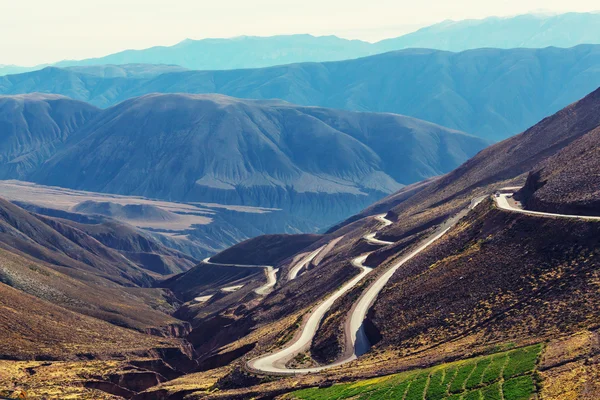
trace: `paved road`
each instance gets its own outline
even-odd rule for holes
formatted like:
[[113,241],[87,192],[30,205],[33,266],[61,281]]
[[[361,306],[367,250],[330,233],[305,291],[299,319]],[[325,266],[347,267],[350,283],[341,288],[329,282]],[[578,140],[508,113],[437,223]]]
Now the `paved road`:
[[554,217],[574,219],[587,220],[600,221],[600,217],[596,216],[571,215],[561,214],[557,214],[527,210],[520,208],[513,204],[510,200],[514,193],[501,193],[497,196],[494,196],[494,199],[499,208],[505,210],[514,212],[518,212],[531,215],[549,217]]
[[[204,263],[213,265],[234,267],[247,268],[264,268],[267,276],[267,281],[265,284],[254,290],[254,292],[260,295],[264,295],[268,294],[277,283],[277,273],[280,269],[276,269],[271,266],[263,265],[257,265],[235,264],[215,263],[210,261],[210,257],[203,260]],[[244,285],[239,285],[221,289],[224,291],[234,291],[239,289]],[[234,288],[236,290],[230,290]]]
[[[317,372],[344,364],[354,360],[369,350],[370,345],[363,329],[363,323],[368,311],[385,285],[397,270],[403,265],[440,238],[469,210],[477,206],[486,196],[482,196],[471,201],[469,207],[454,217],[450,218],[434,235],[430,237],[415,250],[403,258],[375,280],[363,293],[353,308],[345,329],[350,341],[349,348],[355,350],[335,363],[317,367],[295,369],[287,368],[285,364],[298,354],[308,350],[316,333],[321,321],[334,302],[362,280],[372,269],[364,265],[365,260],[372,252],[367,253],[353,259],[352,264],[361,269],[361,273],[324,301],[309,315],[308,319],[301,328],[300,337],[296,338],[290,345],[276,352],[248,361],[249,368],[256,371],[279,374],[301,374]],[[385,219],[385,215],[379,215],[375,217],[383,223],[378,230],[391,224],[390,220]],[[374,235],[370,234],[365,236],[375,240]],[[383,241],[386,245],[393,243]]]

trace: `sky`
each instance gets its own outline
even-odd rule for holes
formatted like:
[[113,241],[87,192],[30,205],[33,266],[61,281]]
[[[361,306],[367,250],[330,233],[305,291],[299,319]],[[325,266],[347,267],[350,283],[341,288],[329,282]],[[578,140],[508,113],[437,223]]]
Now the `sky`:
[[159,45],[172,45],[186,38],[231,37],[243,35],[267,36],[281,34],[308,33],[316,35],[336,35],[340,37],[370,41],[399,36],[425,26],[448,19],[458,20],[494,16],[508,16],[542,10],[546,12],[593,11],[600,9],[596,0],[388,0],[168,0],[0,0],[0,64],[29,66],[69,59],[81,59],[101,56],[127,49],[139,49]]

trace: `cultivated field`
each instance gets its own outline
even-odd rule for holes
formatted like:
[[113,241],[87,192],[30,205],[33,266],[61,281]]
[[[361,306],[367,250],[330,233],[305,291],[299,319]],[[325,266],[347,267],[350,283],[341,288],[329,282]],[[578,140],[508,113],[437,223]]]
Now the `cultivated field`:
[[533,374],[543,347],[540,344],[513,350],[445,364],[422,370],[418,370],[346,384],[340,384],[325,388],[313,388],[301,390],[288,395],[287,399],[319,400],[334,399],[382,400],[387,399],[422,400],[528,400],[537,392]]

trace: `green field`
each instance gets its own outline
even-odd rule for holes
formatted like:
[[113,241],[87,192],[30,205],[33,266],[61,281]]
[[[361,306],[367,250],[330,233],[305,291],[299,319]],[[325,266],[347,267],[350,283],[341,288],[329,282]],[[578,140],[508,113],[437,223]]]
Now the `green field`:
[[287,399],[318,400],[339,400],[343,399],[372,400],[394,399],[409,400],[528,400],[535,394],[536,388],[532,375],[541,352],[542,344],[531,346],[485,356],[440,365],[427,369],[410,371],[398,374],[375,378],[348,384],[340,384],[325,388],[312,388],[300,390],[287,395]]

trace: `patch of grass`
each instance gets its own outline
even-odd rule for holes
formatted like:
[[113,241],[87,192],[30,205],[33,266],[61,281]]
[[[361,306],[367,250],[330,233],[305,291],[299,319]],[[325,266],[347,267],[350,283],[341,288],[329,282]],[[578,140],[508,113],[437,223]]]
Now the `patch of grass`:
[[427,400],[434,400],[443,398],[447,393],[447,384],[444,383],[445,374],[445,370],[440,370],[430,375],[430,381],[425,398]]
[[464,395],[463,400],[481,400],[481,391],[477,390],[469,392],[468,393]]
[[532,377],[529,375],[525,375],[504,382],[502,388],[505,400],[529,400],[532,396],[535,391],[535,386]]
[[502,400],[501,384],[498,382],[481,389],[482,395],[484,400]]
[[477,365],[475,369],[471,375],[468,379],[465,385],[466,389],[472,389],[479,386],[481,384],[483,375],[487,368],[491,363],[491,358],[486,358],[477,363]]
[[428,379],[428,373],[422,373],[415,378],[412,382],[405,397],[405,400],[423,400],[423,394],[426,388]]
[[383,390],[377,393],[377,396],[371,395],[368,400],[378,400],[399,399],[403,399],[411,382],[409,381],[405,381],[387,390]]
[[[313,388],[300,390],[287,395],[286,399],[319,400],[337,399],[378,400],[394,399],[417,400],[501,400],[504,393],[504,400],[528,400],[537,390],[532,376],[542,349],[540,344],[496,354],[445,364],[422,370],[417,370],[346,384],[339,384],[326,388]],[[505,381],[501,379],[504,375]]]
[[491,363],[483,374],[482,381],[483,384],[487,384],[499,380],[502,375],[503,369],[507,361],[508,357],[509,356],[505,353],[492,357]]
[[513,350],[508,353],[509,360],[503,372],[504,379],[508,379],[512,377],[520,375],[526,372],[534,370],[538,357],[542,349],[541,344],[529,347]]
[[449,389],[451,393],[458,393],[463,392],[466,381],[476,367],[476,363],[470,363],[462,366],[458,371],[454,379],[451,384]]

